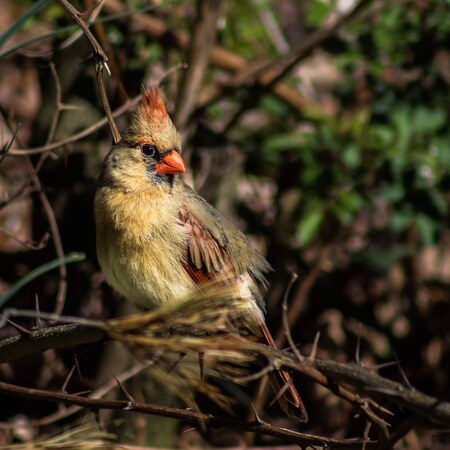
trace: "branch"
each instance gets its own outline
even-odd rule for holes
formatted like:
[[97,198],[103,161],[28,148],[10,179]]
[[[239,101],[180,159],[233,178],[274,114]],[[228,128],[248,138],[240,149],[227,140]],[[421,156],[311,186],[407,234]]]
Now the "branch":
[[334,247],[334,243],[327,243],[320,249],[318,257],[307,274],[301,281],[298,288],[295,293],[292,303],[289,307],[288,318],[287,316],[288,322],[286,327],[282,323],[275,337],[275,342],[279,348],[283,348],[286,341],[286,329],[293,329],[305,307],[308,296],[315,283],[322,272],[324,266]]
[[[8,152],[8,156],[20,156],[44,153],[45,152],[55,150],[61,147],[68,145],[86,137],[108,124],[108,119],[105,117],[93,125],[82,131],[57,142],[46,145],[33,148],[23,149],[12,149]],[[117,117],[132,109],[140,100],[141,96],[140,95],[130,100],[117,109],[112,113],[112,117]]]
[[67,287],[67,269],[64,260],[64,250],[57,220],[55,214],[35,168],[32,163],[30,158],[27,156],[26,161],[27,170],[29,171],[32,182],[37,192],[48,221],[52,236],[56,254],[59,259],[63,261],[59,266],[60,278],[56,300],[55,309],[55,313],[59,314],[63,311],[65,302]]
[[0,341],[0,363],[10,362],[22,357],[51,349],[62,349],[73,348],[80,345],[94,343],[99,341],[106,337],[104,330],[94,327],[80,325],[66,324],[41,329],[34,331],[29,335],[17,335]]
[[[304,375],[329,389],[337,395],[348,401],[363,411],[370,421],[374,419],[367,407],[383,412],[387,411],[370,399],[364,399],[341,385],[350,386],[365,394],[375,395],[401,406],[430,421],[446,426],[450,423],[450,402],[442,402],[415,389],[376,374],[373,370],[353,363],[339,363],[331,360],[313,359],[306,358],[301,363],[292,354],[260,344],[252,343],[256,351],[267,359],[274,368],[288,368]],[[77,325],[62,325],[45,329],[37,330],[26,336],[18,336],[0,341],[0,362],[7,362],[39,351],[43,351],[51,348],[56,349],[68,348],[78,345],[96,342],[105,338],[105,331],[99,328]]]
[[198,0],[197,5],[197,13],[193,32],[189,47],[188,58],[188,65],[187,69],[184,73],[178,94],[176,110],[174,117],[174,122],[177,127],[183,131],[195,106],[202,85],[210,54],[216,40],[216,35],[217,23],[223,11],[224,4],[224,0]]
[[361,10],[363,10],[374,0],[360,0],[360,2],[347,14],[339,18],[332,24],[318,29],[310,35],[296,48],[288,54],[280,56],[271,60],[264,64],[256,66],[254,70],[247,71],[246,73],[237,75],[230,85],[239,86],[253,86],[247,98],[225,126],[222,132],[226,132],[235,125],[243,113],[247,110],[256,106],[258,103],[262,93],[272,90],[283,78],[289,74],[296,65],[310,55],[314,49],[323,44],[336,35],[339,30],[359,17]]
[[410,410],[419,415],[425,419],[447,427],[450,422],[450,402],[441,401],[435,398],[425,394],[414,388],[388,379],[379,375],[373,371],[360,365],[352,363],[340,363],[330,360],[316,360],[315,364],[318,369],[329,377],[339,382],[344,382],[364,391],[389,400]]
[[68,403],[95,410],[103,409],[129,411],[176,419],[203,427],[236,429],[258,433],[275,437],[303,446],[323,446],[330,449],[360,450],[362,448],[370,449],[376,447],[376,442],[358,439],[350,440],[341,440],[301,433],[278,427],[260,421],[248,422],[237,419],[224,418],[187,410],[144,403],[134,402],[130,405],[128,400],[119,401],[94,399],[58,392],[51,392],[39,389],[28,388],[0,382],[0,393],[39,400]]
[[89,27],[84,20],[82,14],[66,0],[57,0],[61,5],[74,20],[83,32],[93,48],[94,56],[100,59],[105,64],[108,60],[107,56],[101,46],[95,38],[89,29]]
[[336,394],[351,401],[351,398],[346,398],[349,391],[337,383],[345,384],[354,387],[363,392],[382,397],[419,415],[425,419],[447,427],[450,422],[450,402],[444,402],[423,393],[413,388],[388,379],[379,375],[369,368],[353,363],[340,363],[330,360],[317,359],[313,361],[306,359],[302,362],[297,361],[290,353],[262,345],[259,350],[276,368],[282,367],[289,368],[305,375],[333,391],[332,386],[336,386]]
[[113,143],[116,144],[120,141],[121,135],[113,118],[103,79],[103,67],[106,67],[108,73],[110,74],[110,70],[107,64],[108,58],[101,46],[89,29],[89,25],[85,22],[81,13],[66,0],[58,0],[58,1],[79,26],[91,44],[93,51],[95,62],[96,76],[97,84],[102,102],[113,138]]
[[[145,14],[137,13],[129,18],[124,22],[125,26],[134,31],[138,30],[143,33],[148,37],[155,40],[163,40],[173,46],[183,51],[187,51],[189,47],[189,37],[187,33],[177,30],[175,31],[168,28],[163,20]],[[236,54],[226,50],[216,45],[212,50],[210,56],[210,63],[214,66],[227,71],[239,73],[245,69],[248,65],[248,61],[244,58]],[[319,106],[308,99],[300,93],[294,88],[284,83],[278,83],[273,88],[273,92],[286,103],[297,109],[320,110]],[[109,14],[122,14],[126,11],[126,7],[117,0],[108,0],[104,6],[104,10]]]

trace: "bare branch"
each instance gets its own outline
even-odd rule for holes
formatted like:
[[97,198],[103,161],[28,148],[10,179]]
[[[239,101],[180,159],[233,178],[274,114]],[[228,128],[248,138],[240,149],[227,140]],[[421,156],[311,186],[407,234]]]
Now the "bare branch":
[[[208,426],[214,428],[225,428],[236,429],[254,432],[279,438],[304,446],[308,445],[325,446],[330,449],[352,449],[359,450],[364,443],[368,449],[376,447],[376,442],[357,439],[341,440],[301,433],[282,428],[263,422],[246,422],[242,420],[217,417],[211,415],[175,408],[167,407],[145,403],[134,402],[132,406],[132,412],[136,412],[181,420],[199,426]],[[119,401],[94,399],[57,392],[51,392],[38,389],[22,387],[6,383],[0,382],[0,393],[39,400],[68,403],[90,409],[106,409],[126,411],[130,403],[125,400]]]
[[100,59],[105,63],[109,60],[107,57],[101,46],[91,32],[82,15],[77,9],[66,0],[57,0],[61,5],[68,13],[78,25],[85,35],[91,44],[94,53],[94,57],[98,57]]
[[0,363],[9,362],[22,357],[35,353],[51,349],[62,349],[71,348],[80,345],[97,342],[105,337],[105,332],[99,328],[71,324],[45,328],[34,331],[26,338],[21,335],[17,335],[0,341]]
[[[8,156],[21,156],[44,153],[45,152],[55,150],[75,142],[88,136],[95,132],[99,129],[109,123],[106,117],[82,131],[57,142],[50,144],[38,147],[26,149],[12,149],[8,152]],[[132,109],[140,100],[141,96],[139,95],[121,106],[112,113],[112,117],[117,117]]]
[[202,84],[205,73],[216,38],[217,23],[223,11],[224,4],[224,0],[198,0],[197,7],[197,18],[190,42],[188,56],[188,68],[184,73],[178,94],[177,103],[174,120],[178,128],[184,129],[190,115],[194,109]]

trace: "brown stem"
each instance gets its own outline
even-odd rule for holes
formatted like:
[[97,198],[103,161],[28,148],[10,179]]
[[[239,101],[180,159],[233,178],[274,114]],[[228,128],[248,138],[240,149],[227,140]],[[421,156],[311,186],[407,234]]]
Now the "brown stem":
[[[64,251],[61,237],[55,214],[44,189],[37,174],[36,170],[32,164],[28,156],[26,162],[28,170],[31,176],[31,179],[36,191],[37,191],[48,221],[55,248],[56,253],[59,259],[64,259]],[[61,314],[64,308],[67,289],[67,268],[64,262],[59,267],[60,280],[59,283],[54,312],[57,314]]]
[[[99,129],[109,123],[106,117],[86,129],[82,131],[57,142],[38,147],[26,149],[12,149],[8,152],[8,156],[23,156],[27,155],[38,154],[57,149],[70,144],[86,137],[95,132]],[[132,109],[137,104],[141,97],[140,94],[117,109],[112,113],[112,117],[117,117]]]
[[[299,317],[304,308],[309,293],[321,272],[323,267],[333,248],[333,244],[330,243],[323,246],[320,251],[318,256],[312,267],[304,279],[303,278],[296,292],[293,300],[289,308],[287,320],[289,329],[292,329],[298,320]],[[286,336],[285,327],[282,323],[275,337],[275,341],[278,347],[282,348],[286,341]]]
[[197,13],[194,28],[189,46],[188,55],[188,67],[184,73],[178,94],[176,111],[174,117],[175,124],[179,129],[183,130],[187,123],[189,117],[194,109],[203,81],[206,70],[216,38],[217,23],[223,11],[224,4],[224,0],[198,0],[197,5]]
[[116,144],[120,141],[121,137],[120,133],[116,124],[113,117],[110,104],[107,95],[104,83],[103,74],[103,70],[104,64],[99,60],[96,64],[96,75],[97,85],[108,122],[113,138],[113,143]]
[[[128,96],[123,85],[119,67],[118,66],[114,52],[107,38],[103,23],[95,22],[94,24],[94,28],[99,41],[100,41],[102,47],[107,55],[112,76],[115,82],[116,87],[121,103],[128,101]],[[86,7],[91,10],[95,8],[93,0],[84,0]]]
[[137,402],[121,401],[94,399],[58,392],[51,392],[39,389],[28,388],[0,382],[0,393],[39,400],[68,403],[95,410],[106,409],[129,411],[177,419],[200,426],[207,426],[213,428],[226,428],[250,431],[279,438],[303,446],[326,446],[331,449],[361,449],[362,444],[369,448],[375,448],[376,443],[364,440],[340,440],[292,431],[285,428],[277,427],[264,422],[246,422],[241,420],[218,417],[193,411]]
[[221,131],[225,133],[235,125],[245,111],[256,106],[263,93],[272,90],[285,77],[303,60],[311,54],[314,49],[323,44],[335,35],[341,28],[350,23],[359,17],[361,10],[363,10],[374,0],[361,0],[353,9],[351,12],[343,16],[331,25],[320,28],[309,36],[296,48],[286,55],[282,55],[269,61],[263,65],[255,66],[255,71],[247,71],[244,78],[241,74],[237,74],[237,79],[232,84],[240,86],[246,84],[252,86],[247,98]]
[[66,0],[57,0],[61,5],[73,19],[84,33],[86,37],[89,41],[93,49],[94,56],[99,58],[103,63],[107,63],[108,59],[105,53],[100,45],[89,29],[89,27],[84,20],[81,13]]

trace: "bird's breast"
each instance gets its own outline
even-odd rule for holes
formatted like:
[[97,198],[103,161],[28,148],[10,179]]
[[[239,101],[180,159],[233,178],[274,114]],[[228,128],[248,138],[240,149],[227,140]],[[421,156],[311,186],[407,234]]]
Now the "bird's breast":
[[97,252],[100,265],[109,283],[127,299],[149,307],[154,307],[177,299],[188,294],[196,287],[183,268],[187,238],[185,230],[178,218],[179,205],[177,201],[169,196],[165,198],[156,198],[151,196],[104,192],[99,190],[96,196],[95,204],[97,224]]

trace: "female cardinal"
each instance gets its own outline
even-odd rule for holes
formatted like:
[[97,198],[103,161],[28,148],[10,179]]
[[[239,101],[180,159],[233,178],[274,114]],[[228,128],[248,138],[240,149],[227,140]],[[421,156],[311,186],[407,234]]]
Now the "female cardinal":
[[[127,299],[151,308],[173,301],[191,293],[206,283],[217,281],[238,284],[241,299],[248,304],[248,315],[243,321],[253,333],[258,334],[261,341],[271,346],[276,346],[264,322],[262,297],[255,282],[265,282],[264,273],[271,269],[269,263],[252,248],[245,236],[234,225],[181,180],[178,175],[186,170],[181,154],[180,137],[168,114],[158,88],[143,90],[142,102],[134,113],[121,141],[111,149],[104,161],[95,198],[95,215],[97,227],[97,252],[100,265],[110,285]],[[271,382],[276,392],[280,394],[279,402],[283,410],[291,417],[307,421],[306,411],[287,371],[276,371],[271,374]]]

